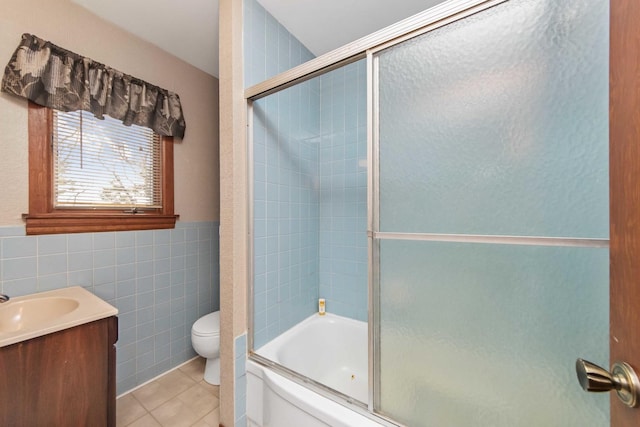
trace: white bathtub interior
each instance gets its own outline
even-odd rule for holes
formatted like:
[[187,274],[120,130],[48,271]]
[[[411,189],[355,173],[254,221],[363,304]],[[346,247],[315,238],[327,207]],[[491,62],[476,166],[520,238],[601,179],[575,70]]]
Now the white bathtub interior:
[[361,402],[367,402],[368,386],[367,323],[328,313],[323,316],[314,314],[257,350],[257,354],[286,367],[300,374]]

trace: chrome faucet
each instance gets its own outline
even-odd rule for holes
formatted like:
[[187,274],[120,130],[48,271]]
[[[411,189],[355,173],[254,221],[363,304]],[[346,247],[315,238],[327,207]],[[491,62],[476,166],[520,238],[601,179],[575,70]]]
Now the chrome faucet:
[[0,294],[0,303],[2,303],[6,302],[10,300],[10,297],[8,295],[4,294]]

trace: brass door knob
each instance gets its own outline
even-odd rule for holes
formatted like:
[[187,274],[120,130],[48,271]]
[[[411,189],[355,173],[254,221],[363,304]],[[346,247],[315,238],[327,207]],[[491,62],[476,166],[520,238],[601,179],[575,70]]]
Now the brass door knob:
[[588,361],[579,358],[576,362],[576,371],[580,384],[585,391],[594,392],[603,392],[615,390],[620,400],[626,405],[630,407],[637,407],[640,402],[640,380],[631,366],[624,362],[615,362],[612,367],[611,373],[605,369]]

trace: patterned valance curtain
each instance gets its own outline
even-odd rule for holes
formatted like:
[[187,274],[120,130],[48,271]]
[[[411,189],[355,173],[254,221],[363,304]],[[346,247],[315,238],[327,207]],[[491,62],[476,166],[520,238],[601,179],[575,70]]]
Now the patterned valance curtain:
[[86,110],[102,120],[104,114],[120,120],[126,125],[133,124],[150,128],[160,135],[182,138],[186,129],[181,105],[178,95],[64,49],[30,34],[22,34],[22,40],[5,69],[0,90],[31,100],[40,105],[63,111]]

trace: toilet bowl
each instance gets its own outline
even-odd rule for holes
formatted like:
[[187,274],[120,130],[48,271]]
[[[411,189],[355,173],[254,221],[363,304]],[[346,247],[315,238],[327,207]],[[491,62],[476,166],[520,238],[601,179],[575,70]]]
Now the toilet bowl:
[[219,311],[202,316],[193,324],[191,333],[192,345],[195,351],[201,356],[206,359],[206,363],[204,375],[204,380],[209,383],[215,385],[220,385],[220,361],[219,357],[220,343],[220,322]]

